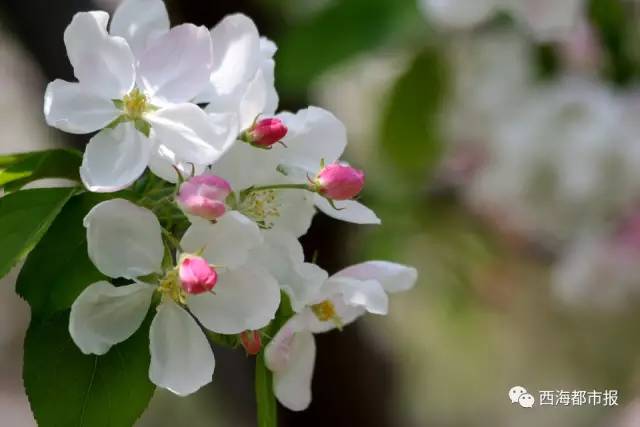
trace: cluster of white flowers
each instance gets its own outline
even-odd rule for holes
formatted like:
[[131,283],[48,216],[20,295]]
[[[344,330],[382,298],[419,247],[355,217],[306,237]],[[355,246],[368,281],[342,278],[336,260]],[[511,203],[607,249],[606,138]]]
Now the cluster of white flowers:
[[420,0],[419,5],[425,14],[427,18],[443,26],[455,29],[465,29],[474,27],[487,21],[501,11],[511,15],[514,20],[520,23],[538,39],[543,41],[560,39],[568,35],[579,23],[583,16],[586,5],[585,0],[440,0]]
[[[330,277],[317,265],[306,262],[298,238],[307,232],[317,208],[336,219],[362,224],[381,223],[372,211],[353,199],[364,186],[364,173],[338,160],[346,147],[346,130],[340,121],[328,111],[316,107],[276,114],[278,98],[274,85],[274,43],[260,35],[251,19],[241,14],[227,16],[210,31],[187,23],[171,28],[162,0],[125,0],[110,20],[107,12],[78,12],[65,32],[64,41],[78,82],[54,81],[47,88],[44,107],[47,123],[65,131],[80,134],[98,131],[88,142],[80,173],[86,188],[97,193],[124,190],[144,176],[147,166],[154,175],[175,184],[175,196],[160,200],[180,208],[190,226],[177,237],[164,227],[164,216],[120,197],[97,204],[85,218],[89,257],[101,273],[111,278],[127,279],[131,284],[116,286],[104,280],[90,285],[78,296],[71,309],[69,332],[84,354],[103,354],[132,335],[144,321],[151,306],[156,308],[150,329],[150,380],[179,395],[191,394],[211,380],[216,362],[206,335],[210,333],[236,335],[249,354],[265,351],[267,365],[274,373],[274,391],[279,400],[290,409],[301,410],[308,406],[315,351],[313,334],[344,326],[365,313],[387,314],[388,293],[410,289],[418,278],[414,268],[383,261],[370,261],[350,267]],[[281,290],[287,295],[294,314],[272,339],[261,331],[270,324],[281,304]]]
[[[640,290],[637,266],[630,262],[640,249],[640,239],[629,224],[638,216],[640,192],[640,127],[636,118],[640,104],[636,89],[620,92],[596,77],[602,50],[595,30],[582,17],[581,2],[567,1],[548,2],[520,0],[519,5],[531,4],[558,17],[566,16],[566,30],[558,40],[558,73],[549,80],[537,79],[535,59],[536,42],[548,39],[537,33],[532,37],[508,28],[489,29],[451,40],[448,52],[452,68],[453,94],[446,112],[445,133],[449,143],[449,154],[444,163],[443,176],[460,186],[466,204],[501,230],[542,246],[557,258],[552,267],[553,292],[565,302],[576,305],[619,307]],[[459,15],[497,2],[464,2],[432,0],[424,2],[436,7],[460,7]],[[574,9],[574,16],[568,20],[567,8]]]

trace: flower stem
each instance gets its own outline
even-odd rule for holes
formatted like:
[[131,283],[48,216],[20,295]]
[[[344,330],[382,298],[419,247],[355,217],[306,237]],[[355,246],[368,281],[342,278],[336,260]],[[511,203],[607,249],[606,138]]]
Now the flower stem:
[[270,185],[251,187],[243,191],[244,192],[249,193],[259,191],[269,190],[286,189],[300,189],[309,191],[314,192],[314,189],[308,184],[273,184],[275,185]]
[[264,350],[256,356],[255,383],[255,387],[257,407],[257,423],[258,427],[277,427],[277,405],[273,389],[273,381],[271,371],[266,367],[264,357]]

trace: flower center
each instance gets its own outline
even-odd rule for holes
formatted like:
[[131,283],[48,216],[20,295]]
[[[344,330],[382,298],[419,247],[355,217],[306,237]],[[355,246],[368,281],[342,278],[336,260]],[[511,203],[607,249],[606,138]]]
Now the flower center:
[[253,191],[248,194],[240,204],[239,211],[256,222],[260,226],[263,228],[271,228],[275,219],[279,217],[279,207],[275,190],[262,190],[260,191]]
[[157,291],[161,293],[163,299],[168,298],[173,300],[180,305],[184,305],[186,302],[186,293],[182,287],[179,278],[178,272],[175,270],[170,270],[166,275],[160,282],[159,286]]
[[320,321],[339,320],[336,311],[334,304],[330,300],[326,300],[311,306],[312,311]]
[[122,102],[123,110],[128,119],[132,120],[136,120],[142,118],[142,115],[147,111],[149,106],[147,98],[137,87],[128,94],[123,97]]

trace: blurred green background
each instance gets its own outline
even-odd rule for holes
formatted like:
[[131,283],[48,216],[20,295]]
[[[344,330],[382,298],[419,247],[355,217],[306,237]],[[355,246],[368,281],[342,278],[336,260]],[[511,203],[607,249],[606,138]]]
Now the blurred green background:
[[[211,27],[227,13],[244,12],[255,20],[262,33],[277,42],[276,79],[282,109],[295,110],[311,103],[329,109],[345,122],[351,137],[346,159],[367,172],[367,187],[361,199],[382,217],[382,227],[354,227],[318,215],[303,242],[308,255],[318,252],[318,263],[331,272],[365,259],[388,259],[418,267],[420,278],[414,291],[394,296],[386,318],[369,317],[343,331],[320,336],[312,407],[300,415],[281,410],[282,426],[586,426],[640,426],[640,338],[635,327],[640,319],[640,123],[640,8],[633,0],[505,0],[497,6],[489,0],[450,0],[443,13],[445,0],[266,0],[242,1],[166,0],[174,23],[189,21]],[[70,76],[61,35],[74,12],[99,8],[113,10],[118,1],[3,0],[0,10],[0,124],[3,152],[25,151],[66,144],[81,146],[85,141],[46,129],[41,110],[45,82]],[[243,354],[220,351],[213,385],[186,399],[158,391],[140,426],[254,426],[251,362]],[[20,381],[21,344],[28,317],[26,304],[13,294],[11,278],[0,294],[0,425],[34,425]],[[526,410],[508,400],[508,389],[521,384],[538,400],[540,390],[619,390],[618,406],[538,406]],[[483,2],[488,11],[482,19],[456,20]]]

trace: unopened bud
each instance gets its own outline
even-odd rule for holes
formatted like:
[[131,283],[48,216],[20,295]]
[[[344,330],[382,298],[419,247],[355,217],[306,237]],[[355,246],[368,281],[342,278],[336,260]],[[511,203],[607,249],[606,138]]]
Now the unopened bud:
[[212,290],[217,282],[217,274],[214,268],[211,267],[206,260],[198,256],[188,256],[183,259],[179,267],[179,276],[182,288],[189,294],[200,294]]
[[253,145],[264,148],[268,148],[280,141],[286,136],[288,129],[280,119],[274,118],[268,118],[257,121],[246,133],[245,140]]
[[240,341],[247,354],[252,355],[258,354],[262,346],[260,333],[257,331],[245,331],[240,334]]
[[359,194],[364,185],[364,172],[347,165],[335,163],[326,166],[319,172],[316,178],[315,183],[318,193],[332,200],[348,200],[353,198]]
[[177,198],[178,203],[185,213],[204,218],[208,220],[214,220],[222,216],[226,212],[225,199],[232,191],[228,182],[222,178],[212,175],[202,175],[193,177],[183,183],[180,188]]

